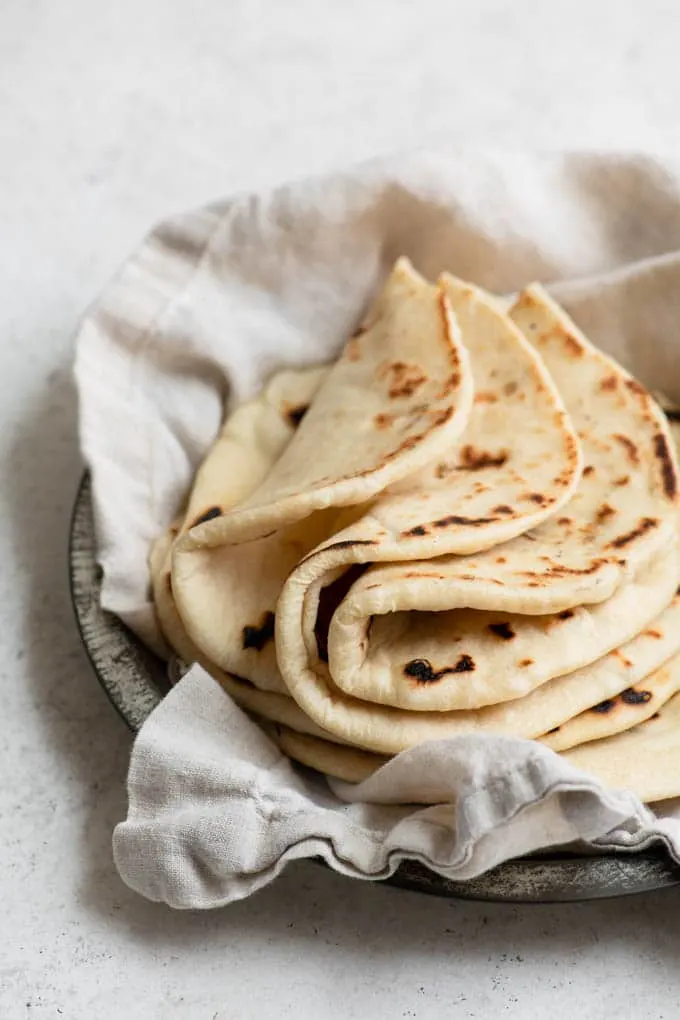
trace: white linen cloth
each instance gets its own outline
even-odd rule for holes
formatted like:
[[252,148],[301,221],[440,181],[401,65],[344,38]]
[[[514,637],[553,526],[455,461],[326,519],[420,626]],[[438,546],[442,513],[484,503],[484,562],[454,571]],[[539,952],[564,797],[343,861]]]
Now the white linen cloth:
[[[255,394],[269,375],[283,366],[315,363],[335,357],[396,257],[405,253],[430,278],[445,268],[499,293],[508,293],[535,279],[546,283],[590,337],[648,384],[680,402],[680,158],[583,153],[531,155],[500,151],[482,155],[428,154],[393,156],[324,178],[299,181],[265,195],[240,195],[162,224],[151,234],[90,309],[78,333],[76,359],[81,444],[92,478],[104,607],[118,614],[148,644],[161,647],[149,595],[147,560],[149,545],[179,510],[195,471],[219,429],[225,406]],[[293,858],[323,856],[332,867],[356,877],[385,878],[407,857],[451,878],[470,879],[503,860],[544,847],[578,840],[631,850],[660,841],[680,861],[680,821],[645,808],[628,792],[608,791],[536,742],[485,735],[433,742],[404,753],[358,787],[325,780],[292,766],[202,670],[195,666],[152,714],[136,739],[129,770],[129,817],[114,831],[114,857],[123,880],[146,896],[179,907],[212,907],[242,898],[268,882]],[[436,791],[439,804],[424,809],[411,803],[421,790]]]

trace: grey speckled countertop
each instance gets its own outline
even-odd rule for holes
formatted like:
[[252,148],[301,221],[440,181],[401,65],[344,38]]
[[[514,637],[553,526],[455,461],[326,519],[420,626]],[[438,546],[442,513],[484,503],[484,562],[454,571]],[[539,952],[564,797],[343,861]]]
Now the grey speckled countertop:
[[680,141],[677,7],[673,2],[608,0],[534,2],[347,0],[341,4],[232,0],[122,0],[105,6],[82,0],[4,0],[0,9],[0,397],[2,455],[0,645],[3,721],[0,730],[0,1016],[5,1020],[51,1017],[137,1020],[360,1017],[364,1019],[530,1016],[672,1020],[680,1007],[680,892],[619,901],[533,908],[445,902],[390,889],[350,883],[311,865],[293,867],[275,886],[246,903],[209,915],[177,914],[139,900],[121,884],[112,867],[109,833],[125,810],[124,779],[131,738],[96,684],[75,635],[66,582],[66,527],[79,473],[70,367],[70,339],[80,313],[153,220],[216,196],[396,148],[447,142],[525,146],[667,147]]

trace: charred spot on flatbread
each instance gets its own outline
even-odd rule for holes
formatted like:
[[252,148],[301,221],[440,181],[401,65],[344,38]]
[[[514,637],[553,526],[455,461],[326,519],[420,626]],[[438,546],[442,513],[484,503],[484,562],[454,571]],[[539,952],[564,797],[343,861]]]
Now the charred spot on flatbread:
[[420,683],[431,683],[440,680],[444,675],[475,671],[475,665],[471,656],[463,653],[454,664],[435,671],[428,659],[412,659],[404,665],[404,674]]
[[213,506],[203,512],[196,518],[191,526],[191,528],[197,527],[199,525],[223,515],[223,510],[217,506]]
[[242,650],[253,649],[260,651],[268,641],[272,640],[274,636],[275,620],[275,614],[270,611],[266,611],[258,625],[247,625],[243,627],[242,634]]
[[510,625],[507,621],[488,625],[488,629],[498,637],[504,640],[510,640],[515,637],[515,633]]

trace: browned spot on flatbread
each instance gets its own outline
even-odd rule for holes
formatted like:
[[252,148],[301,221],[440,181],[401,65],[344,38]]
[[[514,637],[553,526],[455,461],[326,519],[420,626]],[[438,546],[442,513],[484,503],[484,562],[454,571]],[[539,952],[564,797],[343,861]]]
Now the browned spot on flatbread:
[[272,640],[274,636],[275,620],[275,614],[270,611],[266,611],[258,625],[246,625],[242,631],[242,650],[253,649],[260,651],[268,641]]
[[[402,575],[406,578],[431,578],[439,580],[444,580],[442,573],[423,571],[409,571]],[[380,587],[380,584],[366,586],[366,590],[375,587]]]
[[286,417],[291,425],[295,428],[297,428],[305,415],[309,408],[309,404],[303,404],[296,406],[292,406],[284,405]]
[[633,664],[631,660],[626,657],[619,649],[614,649],[610,654],[620,662],[626,668],[632,668]]
[[648,636],[655,639],[663,639],[663,633],[657,629],[653,628],[649,628],[643,631],[643,635]]
[[489,404],[497,402],[498,398],[496,394],[490,391],[480,391],[475,394],[474,403],[479,404],[485,403]]
[[567,620],[571,618],[575,615],[574,610],[570,609],[566,609],[556,614],[559,620]]
[[650,395],[646,388],[637,380],[633,378],[625,379],[625,385],[631,392],[640,397],[647,399]]
[[223,515],[221,507],[213,506],[202,513],[196,518],[191,526],[191,528],[197,527],[199,525]]
[[419,684],[435,682],[448,674],[474,671],[475,667],[474,660],[468,654],[462,654],[454,665],[444,667],[438,670],[434,670],[430,662],[426,659],[412,659],[404,665],[404,674],[412,678]]
[[583,469],[583,477],[587,477],[594,473],[595,469],[593,465],[586,465]]
[[427,377],[419,366],[401,361],[385,362],[378,370],[379,377],[388,379],[388,393],[390,398],[394,399],[412,396],[415,391],[427,381]]
[[585,351],[582,343],[562,325],[558,325],[540,338],[543,340],[555,337],[561,341],[568,355],[577,358],[584,356]]
[[510,640],[515,637],[515,633],[508,622],[500,622],[502,623],[489,624],[488,629],[500,638],[504,640]]
[[618,478],[613,481],[613,484],[617,487],[622,487],[627,485],[630,481],[630,475],[626,475]]
[[525,668],[533,665],[535,660],[531,658],[526,658],[519,661],[517,665],[522,668]]
[[597,510],[595,519],[597,523],[602,523],[612,516],[616,514],[617,511],[612,506],[605,502]]
[[567,526],[573,524],[573,519],[566,516],[562,516],[557,519],[557,523],[563,526]]
[[460,383],[460,372],[453,372],[444,382],[437,394],[437,399],[444,399],[450,392],[458,387]]
[[630,531],[618,537],[610,542],[607,547],[610,548],[621,548],[643,535],[648,531],[658,526],[658,520],[653,518],[645,517],[640,520],[637,526]]
[[502,505],[498,505],[492,508],[492,513],[505,516],[514,514],[513,508],[507,505],[503,504]]
[[675,466],[669,445],[665,435],[659,431],[654,438],[654,453],[660,464],[662,478],[664,491],[668,499],[674,499],[677,493],[677,479]]
[[629,705],[647,704],[652,698],[652,694],[650,691],[638,690],[631,687],[623,691],[620,696],[623,702]]
[[504,564],[507,562],[507,558],[504,556],[498,556],[495,561],[498,564]]
[[506,396],[511,396],[516,393],[519,387],[518,383],[514,380],[504,384],[503,391]]
[[624,448],[629,459],[633,464],[638,465],[640,462],[640,457],[637,445],[627,436],[620,434],[613,434],[612,438],[621,444]]
[[611,699],[606,699],[601,702],[591,707],[590,711],[600,714],[606,714],[612,710],[615,706],[615,700]]
[[603,391],[615,391],[618,386],[618,377],[615,375],[610,375],[603,379],[600,384],[599,388]]
[[602,566],[610,562],[608,558],[597,558],[592,561],[588,567],[580,568],[574,568],[558,563],[553,563],[542,572],[530,571],[521,572],[521,576],[547,579],[548,575],[557,576],[585,576],[596,572]]
[[457,515],[450,515],[431,522],[435,528],[445,528],[454,525],[463,525],[478,526],[494,522],[494,518],[488,517],[482,517],[474,518]]
[[533,493],[523,494],[520,498],[524,500],[533,502],[542,507],[554,501],[551,498],[542,493],[532,492]]
[[406,537],[419,537],[423,536],[427,534],[427,529],[422,525],[417,525],[401,533]]
[[572,483],[573,476],[571,468],[567,468],[563,471],[553,479],[553,483],[558,486],[564,487]]
[[453,407],[448,407],[436,412],[432,412],[432,422],[433,426],[439,426],[445,423],[454,415],[454,411]]
[[386,428],[392,425],[395,419],[394,415],[386,413],[379,413],[374,416],[374,423],[376,427],[381,430]]
[[474,471],[489,467],[501,467],[507,462],[510,452],[504,449],[496,452],[493,452],[477,449],[470,444],[463,446],[460,452],[460,461],[458,466],[461,470]]

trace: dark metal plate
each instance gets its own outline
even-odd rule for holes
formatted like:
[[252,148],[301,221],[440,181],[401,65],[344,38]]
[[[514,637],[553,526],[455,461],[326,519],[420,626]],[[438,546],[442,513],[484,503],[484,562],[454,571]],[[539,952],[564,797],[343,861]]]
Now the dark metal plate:
[[[574,901],[618,896],[649,891],[680,884],[680,868],[660,851],[632,855],[610,854],[595,856],[548,854],[508,862],[476,879],[465,882],[448,881],[415,862],[404,863],[388,882],[393,885],[446,897],[509,902],[545,902]],[[146,649],[117,618],[102,610],[100,603],[101,572],[97,564],[89,479],[85,475],[77,493],[70,534],[69,561],[72,599],[81,636],[96,675],[114,706],[131,729],[137,730],[169,688],[164,664]]]

